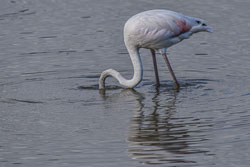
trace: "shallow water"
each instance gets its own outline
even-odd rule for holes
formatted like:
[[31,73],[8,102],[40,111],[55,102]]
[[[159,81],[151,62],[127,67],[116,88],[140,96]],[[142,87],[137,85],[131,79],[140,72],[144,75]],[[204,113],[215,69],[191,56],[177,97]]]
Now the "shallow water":
[[[33,166],[64,167],[73,166],[96,167],[107,166],[111,167],[144,166],[166,166],[171,167],[196,166],[209,167],[213,166],[224,167],[248,167],[250,163],[250,58],[250,29],[249,8],[250,4],[247,0],[233,1],[204,1],[184,1],[145,0],[131,1],[112,0],[104,1],[86,0],[82,1],[52,0],[8,0],[0,2],[0,146],[0,167],[20,166],[24,167]],[[122,30],[124,22],[131,16],[141,11],[155,8],[162,8],[174,10],[193,16],[205,19],[214,29],[214,34],[202,33],[198,34],[168,50],[170,60],[181,86],[180,92],[176,91],[166,66],[161,56],[157,56],[161,87],[157,90],[154,85],[154,73],[150,52],[142,49],[141,51],[144,68],[144,78],[140,85],[133,90],[121,88],[115,80],[111,78],[107,80],[108,91],[98,92],[98,79],[101,72],[106,69],[111,68],[116,69],[129,79],[132,74],[132,66],[123,42]]]

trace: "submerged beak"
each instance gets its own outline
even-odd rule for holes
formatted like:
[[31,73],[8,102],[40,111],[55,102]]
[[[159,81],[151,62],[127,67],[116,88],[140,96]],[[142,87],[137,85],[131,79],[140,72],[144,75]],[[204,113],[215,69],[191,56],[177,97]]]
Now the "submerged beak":
[[212,33],[213,31],[212,27],[208,26],[206,27],[206,31]]

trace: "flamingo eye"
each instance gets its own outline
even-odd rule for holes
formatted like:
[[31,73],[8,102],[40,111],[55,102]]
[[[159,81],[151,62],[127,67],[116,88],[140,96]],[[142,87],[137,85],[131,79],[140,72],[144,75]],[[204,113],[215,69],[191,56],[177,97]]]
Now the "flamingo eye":
[[198,24],[202,23],[198,20],[195,22]]

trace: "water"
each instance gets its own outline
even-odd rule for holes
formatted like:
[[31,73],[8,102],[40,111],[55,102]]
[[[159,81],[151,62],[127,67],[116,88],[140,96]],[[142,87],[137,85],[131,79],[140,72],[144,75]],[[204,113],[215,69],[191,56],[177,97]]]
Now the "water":
[[[152,166],[177,167],[190,166],[209,167],[213,166],[224,167],[248,167],[250,163],[250,58],[250,29],[249,8],[250,2],[246,0],[228,1],[224,0],[220,1],[183,1],[145,0],[131,1],[112,0],[104,1],[86,0],[82,1],[52,0],[6,0],[0,2],[0,146],[0,167],[7,167],[17,166],[24,167],[40,166],[57,167],[79,166],[83,167]],[[161,85],[160,89],[155,89],[154,74],[150,52],[146,50],[141,50],[144,72],[143,82],[134,90],[122,89],[114,79],[108,79],[107,84],[109,88],[105,93],[97,90],[98,77],[103,70],[110,68],[116,69],[129,79],[132,74],[132,66],[123,42],[122,29],[125,22],[129,17],[141,11],[156,8],[166,8],[205,19],[214,29],[214,34],[204,33],[197,34],[168,50],[170,60],[181,86],[180,92],[176,92],[166,66],[161,56],[157,56]]]

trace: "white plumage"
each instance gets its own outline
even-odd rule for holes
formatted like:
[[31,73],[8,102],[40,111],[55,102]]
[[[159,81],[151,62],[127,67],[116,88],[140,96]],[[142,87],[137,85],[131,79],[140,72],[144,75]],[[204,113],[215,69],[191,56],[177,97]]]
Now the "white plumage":
[[165,10],[150,10],[148,11],[142,12],[131,17],[126,23],[124,27],[124,41],[129,53],[133,66],[134,70],[134,74],[132,79],[128,80],[122,77],[120,73],[112,69],[107,70],[103,71],[100,77],[99,82],[99,89],[105,89],[105,80],[107,76],[112,76],[118,80],[121,85],[128,88],[132,88],[139,84],[142,79],[143,74],[143,70],[142,63],[140,58],[139,49],[144,48],[150,49],[152,53],[156,78],[156,86],[159,86],[159,80],[157,66],[155,56],[155,50],[158,50],[162,55],[167,64],[169,69],[177,88],[180,88],[166,55],[166,49],[175,44],[178,43],[184,39],[188,39],[192,34],[203,31],[212,32],[212,28],[208,26],[204,20],[197,18],[186,16],[182,14],[173,11]]

